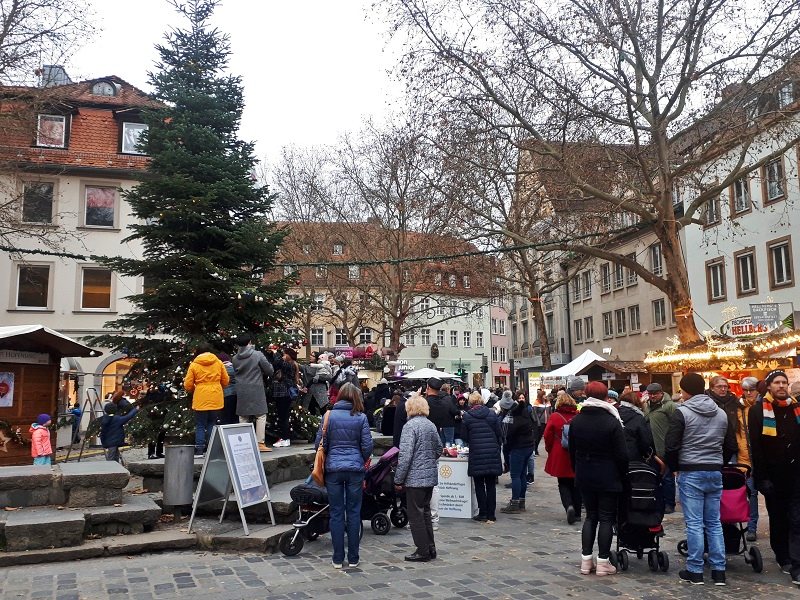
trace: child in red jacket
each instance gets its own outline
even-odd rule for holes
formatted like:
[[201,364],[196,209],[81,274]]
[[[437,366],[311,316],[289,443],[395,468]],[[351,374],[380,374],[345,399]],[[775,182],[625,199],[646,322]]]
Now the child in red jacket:
[[31,435],[31,450],[34,465],[51,465],[52,461],[52,450],[50,438],[50,432],[48,428],[51,423],[51,417],[46,414],[41,414],[37,417],[37,421],[33,423],[29,431]]

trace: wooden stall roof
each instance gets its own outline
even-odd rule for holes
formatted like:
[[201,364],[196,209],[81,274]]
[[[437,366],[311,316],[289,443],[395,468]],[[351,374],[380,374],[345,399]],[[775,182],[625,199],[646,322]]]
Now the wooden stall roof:
[[0,326],[0,349],[41,352],[46,351],[57,356],[86,357],[100,356],[102,353],[42,325]]
[[577,375],[583,374],[593,367],[598,365],[607,371],[619,374],[638,373],[649,373],[643,361],[629,361],[605,360],[603,361],[594,361],[585,366]]

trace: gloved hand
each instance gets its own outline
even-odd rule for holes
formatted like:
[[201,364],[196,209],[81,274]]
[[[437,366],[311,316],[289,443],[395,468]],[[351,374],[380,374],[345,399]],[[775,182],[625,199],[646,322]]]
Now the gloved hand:
[[762,480],[757,483],[757,490],[765,496],[771,496],[774,492],[774,484],[769,480]]

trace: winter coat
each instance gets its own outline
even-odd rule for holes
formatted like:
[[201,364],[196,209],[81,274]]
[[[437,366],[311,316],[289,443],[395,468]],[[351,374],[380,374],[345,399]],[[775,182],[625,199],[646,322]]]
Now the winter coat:
[[286,361],[276,354],[272,354],[271,361],[275,376],[273,381],[272,394],[273,399],[284,398],[290,396],[289,387],[299,387],[301,382],[299,365],[293,361]]
[[508,427],[506,437],[505,449],[509,450],[522,449],[533,449],[534,445],[536,425],[532,419],[532,414],[526,405],[517,403],[510,411],[511,421]]
[[618,407],[618,411],[623,422],[629,462],[644,461],[649,455],[655,451],[655,447],[650,426],[641,411],[625,402]]
[[433,422],[437,428],[451,427],[455,427],[455,418],[460,412],[452,396],[440,394],[436,396],[428,396],[427,398],[430,409],[430,413],[428,419]]
[[[797,441],[800,436],[800,426],[797,422],[794,413],[795,404],[782,407],[773,402],[772,406],[775,418],[776,436],[763,436],[763,402],[758,401],[749,410],[749,417],[748,421],[752,454],[753,477],[756,484],[756,489],[760,489],[763,482],[789,477],[800,477],[800,445]],[[771,398],[768,392],[766,397]]]
[[37,423],[33,423],[29,429],[29,433],[31,436],[31,454],[34,459],[40,456],[49,456],[53,454],[51,442],[50,432],[48,428]]
[[729,391],[725,396],[719,396],[709,389],[704,393],[707,395],[724,411],[728,420],[728,428],[732,431],[736,432],[739,427],[739,419],[738,415],[739,407],[739,398]]
[[671,419],[665,442],[665,460],[672,471],[719,471],[725,463],[736,454],[737,448],[735,429],[731,430],[726,413],[707,394],[698,394],[688,399],[678,407]]
[[[335,472],[365,472],[364,464],[371,454],[373,449],[373,441],[366,417],[363,413],[349,414],[353,407],[351,403],[346,401],[340,401],[329,411],[328,424],[325,436],[326,461],[325,466],[326,473]],[[320,423],[315,442],[315,449],[319,446],[321,440],[324,421],[324,416]]]
[[650,425],[651,431],[654,441],[656,453],[659,457],[663,458],[665,454],[665,440],[671,417],[677,407],[676,403],[664,396],[662,403],[648,408],[644,415]]
[[443,447],[435,425],[428,419],[421,415],[410,418],[403,428],[399,447],[398,464],[395,471],[395,484],[413,488],[430,488],[438,485],[438,460],[441,455]]
[[186,391],[192,393],[192,409],[203,411],[223,409],[224,404],[223,389],[229,382],[229,376],[222,362],[213,353],[207,352],[197,356],[191,363],[184,379],[184,387]]
[[388,383],[380,383],[375,387],[374,391],[376,402],[376,406],[383,406],[385,400],[391,399],[393,395],[390,387]]
[[737,463],[748,465],[752,467],[752,454],[750,438],[749,417],[750,406],[745,403],[744,399],[740,399],[737,411],[738,426],[736,430],[737,446],[738,448],[736,460]]
[[381,434],[394,437],[394,424],[396,411],[396,407],[387,405],[383,409],[383,414],[381,422]]
[[393,446],[399,448],[401,434],[404,426],[407,420],[407,415],[405,407],[406,399],[402,396],[396,407],[394,419],[393,434]]
[[106,448],[118,447],[124,445],[125,438],[124,425],[138,414],[138,408],[133,408],[130,412],[125,415],[104,415],[101,419],[101,427],[100,434],[102,446]]
[[628,452],[622,425],[616,417],[603,408],[584,405],[580,413],[571,420],[568,437],[570,458],[575,472],[575,483],[582,490],[618,493],[622,492],[627,479],[628,463]]
[[274,369],[263,353],[249,345],[239,349],[239,350],[232,360],[236,373],[236,414],[240,416],[259,416],[267,413],[267,406],[264,379],[273,376]]
[[223,394],[224,398],[231,398],[236,396],[236,376],[235,369],[231,361],[223,361],[223,364],[229,377],[229,383],[223,389]]
[[575,474],[568,451],[562,447],[561,442],[563,428],[565,424],[570,423],[577,413],[576,407],[564,405],[552,413],[546,424],[543,436],[545,443],[545,448],[548,454],[545,466],[545,472],[554,477],[561,478],[574,478]]
[[328,364],[314,363],[301,366],[305,386],[308,388],[308,393],[320,408],[325,407],[328,403],[328,381],[331,375],[330,365],[325,361]]
[[484,405],[477,405],[472,407],[463,416],[461,431],[464,442],[469,446],[468,469],[468,476],[499,476],[503,471],[500,449],[500,431],[499,420],[496,413]]

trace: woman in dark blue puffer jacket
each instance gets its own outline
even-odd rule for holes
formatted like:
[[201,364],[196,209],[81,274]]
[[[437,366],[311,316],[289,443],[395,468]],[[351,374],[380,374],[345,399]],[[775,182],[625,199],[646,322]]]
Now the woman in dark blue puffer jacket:
[[[362,490],[365,473],[365,463],[372,453],[373,441],[364,409],[360,390],[352,384],[345,384],[339,390],[337,402],[326,415],[328,423],[325,438],[326,457],[325,466],[325,480],[330,508],[330,526],[333,548],[332,566],[341,569],[345,557],[344,540],[345,528],[348,537],[347,557],[350,568],[358,566],[361,517]],[[322,429],[326,419],[322,419],[315,443],[315,449],[322,439]]]
[[463,416],[461,431],[463,439],[469,446],[468,475],[473,478],[479,510],[475,520],[492,522],[496,521],[496,479],[502,472],[502,466],[500,450],[500,430],[499,421],[496,413],[484,405],[479,392],[473,392],[469,397],[470,408]]

